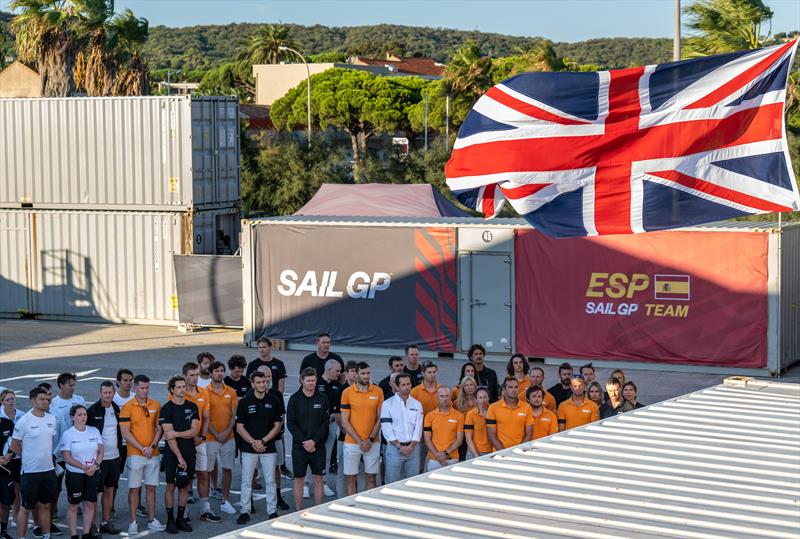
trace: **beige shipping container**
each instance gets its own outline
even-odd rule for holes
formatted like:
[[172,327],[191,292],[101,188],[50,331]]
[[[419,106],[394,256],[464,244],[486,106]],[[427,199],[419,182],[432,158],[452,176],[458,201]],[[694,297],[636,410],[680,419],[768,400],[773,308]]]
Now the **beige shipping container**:
[[[173,254],[216,254],[223,250],[221,241],[234,222],[238,227],[238,213],[234,210],[217,210],[197,213],[154,212],[61,211],[0,210],[0,317],[15,317],[26,315],[49,319],[157,324],[178,324],[177,296],[172,258]],[[238,245],[238,228],[229,239],[234,251]]]
[[102,98],[0,99],[0,209],[36,209],[174,211],[238,206],[240,201],[239,182],[239,117],[237,99],[230,97],[110,97]]

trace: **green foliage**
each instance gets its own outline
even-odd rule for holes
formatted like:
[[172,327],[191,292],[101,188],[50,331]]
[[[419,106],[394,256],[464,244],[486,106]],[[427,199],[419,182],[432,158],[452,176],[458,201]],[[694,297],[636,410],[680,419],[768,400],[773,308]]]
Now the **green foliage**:
[[308,63],[347,63],[349,56],[347,53],[338,51],[325,51],[323,52],[309,55],[307,59]]
[[291,37],[292,30],[289,26],[281,24],[268,24],[260,27],[250,38],[246,46],[239,52],[238,59],[253,64],[276,64],[283,60],[288,60],[297,56],[294,52],[284,49],[289,48],[296,50],[300,47]]
[[311,150],[288,134],[281,134],[271,137],[264,141],[261,147],[242,134],[242,159],[241,184],[244,214],[248,216],[259,215],[288,215],[294,213],[312,197],[323,183],[351,183],[349,162],[345,151],[324,140],[316,140]]
[[672,40],[667,38],[598,38],[581,42],[569,43],[555,43],[554,48],[558,54],[565,58],[569,58],[579,65],[588,64],[614,69],[668,62],[672,60]]
[[252,75],[252,66],[244,61],[224,64],[205,73],[201,80],[197,93],[199,95],[232,95],[237,97],[241,103],[252,102],[255,91],[255,81]]
[[684,42],[682,56],[688,58],[758,48],[764,44],[768,36],[761,34],[762,23],[769,23],[774,13],[760,0],[698,0],[686,6],[683,10],[688,17],[687,25],[694,34]]

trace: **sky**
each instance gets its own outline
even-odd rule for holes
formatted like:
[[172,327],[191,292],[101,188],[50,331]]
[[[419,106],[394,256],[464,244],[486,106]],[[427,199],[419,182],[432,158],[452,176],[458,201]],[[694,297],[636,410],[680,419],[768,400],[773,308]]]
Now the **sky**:
[[[281,22],[305,25],[354,26],[384,23],[415,26],[439,27],[490,32],[519,36],[541,36],[556,41],[578,41],[601,37],[672,37],[674,0],[431,0],[424,1],[414,0],[178,0],[116,0],[116,10],[131,8],[137,16],[148,18],[152,26],[189,26],[203,24],[225,24],[233,22]],[[772,33],[800,30],[800,0],[764,0],[774,13]],[[0,6],[7,10],[8,0],[0,0]]]

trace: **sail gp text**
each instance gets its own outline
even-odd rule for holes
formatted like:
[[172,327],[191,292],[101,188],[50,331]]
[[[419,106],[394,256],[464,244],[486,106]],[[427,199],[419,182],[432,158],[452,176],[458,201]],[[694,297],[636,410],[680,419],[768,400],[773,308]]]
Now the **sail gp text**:
[[[645,316],[660,317],[687,318],[689,313],[689,304],[675,304],[671,302],[661,303],[641,303],[631,300],[647,291],[651,285],[650,275],[637,273],[630,275],[622,273],[611,273],[593,272],[590,277],[585,296],[593,299],[586,302],[585,313],[591,315],[629,316],[641,311]],[[611,301],[613,300],[628,300],[626,301]]]

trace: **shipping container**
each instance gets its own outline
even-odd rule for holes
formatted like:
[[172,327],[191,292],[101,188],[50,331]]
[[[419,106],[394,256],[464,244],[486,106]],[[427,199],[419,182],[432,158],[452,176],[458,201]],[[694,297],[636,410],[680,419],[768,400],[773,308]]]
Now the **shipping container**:
[[464,353],[476,342],[490,354],[505,355],[513,351],[544,358],[549,363],[594,361],[605,367],[619,366],[720,373],[776,376],[800,359],[800,225],[765,222],[731,222],[637,235],[563,239],[547,238],[519,219],[327,217],[291,216],[242,221],[244,342],[251,347],[260,335],[283,339],[298,349],[308,349],[318,331],[331,331],[340,349],[359,348],[381,353],[402,349],[408,342],[417,342],[425,352]]
[[0,317],[14,317],[25,315],[51,319],[158,324],[177,324],[178,318],[176,289],[172,254],[183,254],[228,252],[228,243],[235,249],[238,244],[238,229],[225,239],[225,229],[214,229],[238,221],[238,210],[216,210],[200,213],[0,210]]
[[0,208],[90,210],[173,211],[238,206],[240,202],[239,183],[239,124],[238,101],[231,97],[109,97],[101,98],[0,99]]
[[797,538],[800,534],[800,514],[797,496],[800,486],[800,385],[730,377],[722,384],[649,406],[354,495],[219,535],[217,539],[252,538],[430,538],[574,538],[578,539],[663,538]]

